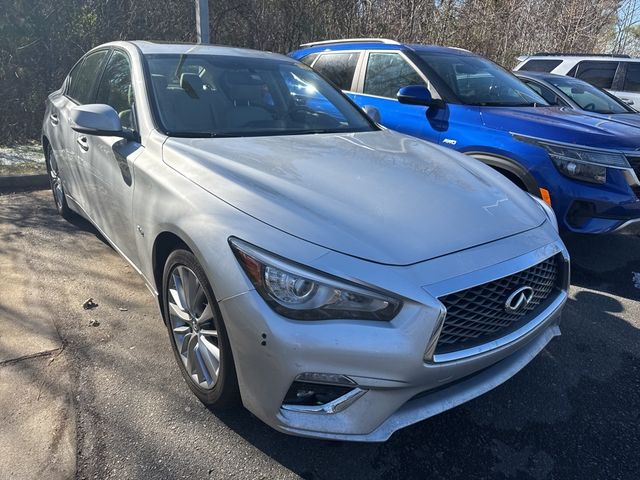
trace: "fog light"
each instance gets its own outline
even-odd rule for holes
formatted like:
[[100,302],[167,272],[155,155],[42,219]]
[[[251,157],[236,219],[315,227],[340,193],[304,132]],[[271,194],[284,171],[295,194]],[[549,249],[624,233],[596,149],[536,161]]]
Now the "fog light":
[[321,406],[329,403],[345,395],[355,388],[352,386],[342,386],[310,383],[304,382],[294,381],[285,396],[283,404],[290,405]]
[[596,209],[594,203],[583,201],[574,201],[567,214],[567,223],[574,228],[581,228],[587,221],[596,216]]

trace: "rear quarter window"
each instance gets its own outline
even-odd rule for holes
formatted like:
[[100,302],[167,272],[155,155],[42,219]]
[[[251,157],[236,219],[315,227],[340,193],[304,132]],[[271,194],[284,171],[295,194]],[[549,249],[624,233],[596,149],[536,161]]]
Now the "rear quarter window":
[[623,91],[636,93],[640,91],[640,62],[637,63],[633,62],[627,62],[627,68],[624,82]]
[[298,60],[305,64],[310,66],[317,57],[318,55],[317,53],[313,53],[311,54],[306,55],[303,57]]

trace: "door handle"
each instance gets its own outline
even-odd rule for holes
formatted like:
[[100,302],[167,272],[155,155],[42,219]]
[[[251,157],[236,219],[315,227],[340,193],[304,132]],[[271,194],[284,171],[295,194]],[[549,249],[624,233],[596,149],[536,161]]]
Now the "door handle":
[[53,126],[57,126],[59,123],[59,119],[57,114],[56,113],[52,113],[51,115],[50,113],[50,121]]
[[77,142],[81,149],[85,151],[87,151],[89,150],[89,146],[87,137],[85,136],[81,136],[77,138]]

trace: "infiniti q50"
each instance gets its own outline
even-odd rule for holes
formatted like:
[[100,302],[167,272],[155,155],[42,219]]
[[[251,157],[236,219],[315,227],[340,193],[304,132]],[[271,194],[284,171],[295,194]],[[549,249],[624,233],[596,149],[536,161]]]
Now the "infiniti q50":
[[179,370],[193,393],[205,404],[220,409],[240,402],[260,419],[280,431],[303,436],[380,442],[396,431],[480,395],[516,374],[559,333],[560,312],[567,297],[569,262],[552,210],[483,164],[461,154],[381,127],[344,95],[307,66],[285,56],[235,48],[116,41],[90,50],[73,68],[59,90],[48,96],[42,139],[56,207],[61,216],[79,214],[88,219],[143,278],[159,305]]

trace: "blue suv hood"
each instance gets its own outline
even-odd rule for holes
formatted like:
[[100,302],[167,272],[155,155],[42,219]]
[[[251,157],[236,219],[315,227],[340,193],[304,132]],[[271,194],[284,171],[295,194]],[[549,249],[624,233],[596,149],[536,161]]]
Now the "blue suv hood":
[[620,150],[635,150],[640,148],[640,128],[604,118],[587,115],[572,110],[550,107],[480,107],[483,123],[486,127],[566,143]]

